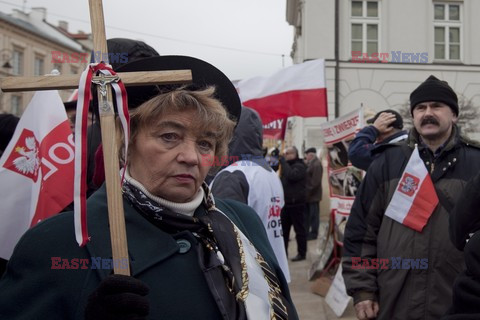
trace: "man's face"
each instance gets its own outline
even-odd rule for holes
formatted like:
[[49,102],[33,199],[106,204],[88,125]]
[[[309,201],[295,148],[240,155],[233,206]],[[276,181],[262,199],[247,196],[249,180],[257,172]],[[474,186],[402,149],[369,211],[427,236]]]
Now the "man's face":
[[288,160],[292,160],[296,159],[296,153],[294,149],[292,148],[287,148],[285,152],[285,159]]
[[413,112],[413,123],[415,128],[422,138],[429,140],[446,140],[450,136],[453,124],[457,122],[457,117],[449,106],[440,102],[422,102],[414,107]]
[[308,162],[314,159],[315,157],[315,153],[313,152],[308,152],[310,153],[306,153],[306,159]]

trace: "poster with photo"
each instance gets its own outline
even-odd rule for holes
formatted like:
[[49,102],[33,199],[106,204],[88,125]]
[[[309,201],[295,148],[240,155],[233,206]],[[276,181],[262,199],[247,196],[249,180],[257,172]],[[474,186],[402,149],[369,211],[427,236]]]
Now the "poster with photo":
[[348,148],[355,135],[364,125],[363,107],[326,123],[322,124],[322,131],[327,151],[327,155],[328,165],[327,169],[329,185],[331,205],[331,209],[344,214],[349,214],[357,190],[363,178],[363,171],[352,166],[348,158]]

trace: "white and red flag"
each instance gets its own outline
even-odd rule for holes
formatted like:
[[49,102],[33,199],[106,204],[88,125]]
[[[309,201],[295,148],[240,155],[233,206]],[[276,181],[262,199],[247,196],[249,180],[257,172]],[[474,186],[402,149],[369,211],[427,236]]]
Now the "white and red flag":
[[71,203],[73,199],[74,151],[73,137],[64,106],[57,91],[44,91],[36,93],[27,107],[18,123],[14,134],[8,146],[0,159],[0,193],[3,199],[0,214],[0,258],[9,259],[17,242],[24,232],[41,221],[59,212]]
[[408,162],[391,200],[386,210],[385,215],[402,224],[419,232],[423,230],[439,201],[433,183],[426,167],[419,155],[418,147],[416,146]]
[[257,111],[262,119],[263,124],[268,124],[275,120],[281,119],[285,119],[291,116],[310,117],[327,117],[328,113],[327,96],[325,77],[325,61],[322,59],[317,59],[288,67],[281,70],[269,77],[256,77],[239,81],[236,85],[242,104]]

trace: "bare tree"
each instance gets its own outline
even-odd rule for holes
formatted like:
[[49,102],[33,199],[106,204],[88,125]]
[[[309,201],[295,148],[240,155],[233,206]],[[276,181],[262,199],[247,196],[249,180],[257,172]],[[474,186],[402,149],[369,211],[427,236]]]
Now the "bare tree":
[[[457,124],[461,129],[462,133],[471,136],[478,135],[480,134],[479,121],[478,121],[480,114],[479,107],[472,104],[472,99],[468,99],[463,95],[458,95],[459,99],[458,103],[460,112]],[[410,130],[413,126],[412,117],[410,111],[410,105],[408,101],[402,105],[398,111],[403,118],[404,126],[405,130]]]

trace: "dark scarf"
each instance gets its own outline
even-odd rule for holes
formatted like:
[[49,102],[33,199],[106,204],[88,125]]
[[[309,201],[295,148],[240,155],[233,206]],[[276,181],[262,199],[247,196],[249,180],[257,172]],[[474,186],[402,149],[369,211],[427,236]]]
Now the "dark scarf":
[[[207,213],[197,217],[191,217],[184,214],[174,212],[151,199],[142,191],[127,181],[125,181],[123,187],[124,196],[145,218],[165,232],[173,234],[186,230],[190,231],[200,241],[196,247],[199,260],[199,265],[204,274],[210,290],[224,319],[247,319],[244,303],[248,292],[246,273],[245,254],[241,245],[241,240],[232,223],[225,215],[216,208],[210,190],[206,184],[202,185],[205,195],[202,205]],[[274,293],[272,299],[272,306],[278,319],[288,319],[285,305],[279,294],[281,293],[276,276],[258,253],[260,260],[260,266],[269,279],[268,283]]]

